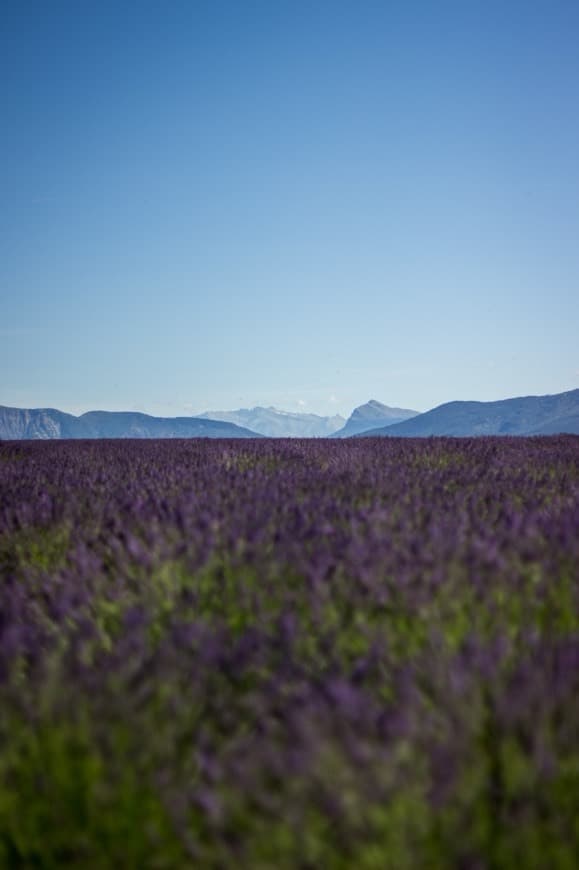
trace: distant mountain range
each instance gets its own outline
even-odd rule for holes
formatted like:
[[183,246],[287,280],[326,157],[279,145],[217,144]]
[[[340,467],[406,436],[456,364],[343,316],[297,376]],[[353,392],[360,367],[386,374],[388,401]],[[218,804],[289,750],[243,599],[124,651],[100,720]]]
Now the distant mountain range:
[[571,391],[554,395],[521,397],[491,402],[455,401],[443,404],[431,410],[400,423],[365,431],[361,436],[417,437],[438,436],[519,435],[540,435],[564,433],[579,434],[579,388]]
[[160,418],[137,412],[90,411],[77,417],[54,409],[22,409],[0,406],[0,439],[189,438],[330,437],[338,438],[375,436],[404,437],[500,435],[542,435],[564,433],[579,434],[579,389],[554,395],[521,397],[491,402],[457,401],[444,404],[424,413],[386,406],[374,400],[355,408],[347,422],[339,415],[331,417],[280,411],[274,408],[257,408],[226,412],[208,412],[196,417]]
[[197,437],[220,438],[254,438],[260,436],[254,432],[227,422],[209,420],[192,417],[160,418],[136,412],[121,412],[91,411],[77,417],[54,409],[40,409],[28,410],[0,406],[0,439],[60,439],[129,438],[188,438]]
[[346,438],[370,430],[395,424],[417,416],[420,412],[412,410],[390,407],[375,400],[370,400],[366,404],[356,407],[343,427],[333,433],[332,438]]
[[[268,437],[326,437],[331,435],[343,426],[346,421],[342,416],[336,415],[329,417],[320,416],[315,414],[283,411],[272,407],[262,407],[258,406],[250,409],[240,409],[233,411],[207,411],[200,415],[201,418],[224,421],[236,424]],[[380,425],[381,420],[375,425]]]

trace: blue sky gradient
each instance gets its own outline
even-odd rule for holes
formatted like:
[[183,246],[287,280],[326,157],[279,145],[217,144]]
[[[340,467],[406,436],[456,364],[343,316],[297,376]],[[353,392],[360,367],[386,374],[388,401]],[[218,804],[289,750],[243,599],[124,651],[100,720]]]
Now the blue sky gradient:
[[172,415],[260,404],[344,415],[369,398],[422,410],[455,398],[483,400],[563,391],[579,386],[579,52],[579,3],[554,0],[391,2],[328,0],[244,0],[53,2],[3,0],[0,29],[0,403],[25,407],[53,406],[76,413],[92,408],[133,409]]

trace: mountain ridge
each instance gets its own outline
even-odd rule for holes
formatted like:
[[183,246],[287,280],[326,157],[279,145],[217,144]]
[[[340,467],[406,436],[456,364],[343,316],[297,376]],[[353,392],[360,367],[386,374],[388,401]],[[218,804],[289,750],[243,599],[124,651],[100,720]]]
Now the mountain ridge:
[[[564,393],[518,397],[487,402],[457,400],[445,403],[423,413],[386,406],[374,399],[356,408],[341,428],[329,433],[320,430],[320,426],[331,427],[345,418],[280,411],[274,408],[240,409],[236,412],[210,412],[192,417],[157,417],[139,412],[125,411],[89,411],[77,416],[52,408],[22,409],[0,405],[0,440],[38,439],[155,438],[191,438],[195,437],[222,438],[297,437],[416,437],[447,436],[579,434],[579,388]],[[226,416],[245,412],[249,414],[268,411],[274,426],[271,436],[228,420],[209,418],[210,413]],[[315,434],[304,434],[308,426],[314,426]],[[397,421],[395,414],[406,414],[406,419]],[[287,434],[288,423],[298,428]],[[381,425],[373,426],[378,418]]]
[[387,406],[372,398],[366,403],[355,408],[343,427],[332,435],[333,438],[343,438],[350,437],[371,429],[383,426],[386,420],[388,426],[398,423],[419,415],[418,411]]
[[355,437],[419,437],[444,436],[515,435],[562,434],[579,434],[579,388],[562,393],[539,396],[516,397],[488,402],[470,401],[452,401],[438,406],[411,419],[395,424],[366,431]]
[[67,438],[73,439],[120,438],[188,438],[192,437],[227,438],[260,438],[259,434],[227,422],[187,417],[163,418],[132,411],[90,411],[77,416],[51,408],[21,409],[0,405],[0,439],[9,440]]
[[249,429],[267,437],[329,437],[346,423],[345,419],[340,415],[335,415],[330,417],[306,412],[283,411],[272,406],[267,407],[257,406],[251,408],[242,408],[231,411],[207,411],[197,416],[204,419],[221,420],[231,422]]

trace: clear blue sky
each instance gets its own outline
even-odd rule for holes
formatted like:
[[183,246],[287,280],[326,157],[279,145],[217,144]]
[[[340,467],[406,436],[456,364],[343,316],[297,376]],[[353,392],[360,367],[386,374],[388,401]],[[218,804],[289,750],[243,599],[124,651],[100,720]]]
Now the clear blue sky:
[[579,3],[559,0],[397,0],[133,0],[2,0],[0,18],[0,404],[33,407],[136,409],[170,415],[259,404],[342,414],[370,398],[422,410],[453,398],[489,399],[564,391],[579,385]]

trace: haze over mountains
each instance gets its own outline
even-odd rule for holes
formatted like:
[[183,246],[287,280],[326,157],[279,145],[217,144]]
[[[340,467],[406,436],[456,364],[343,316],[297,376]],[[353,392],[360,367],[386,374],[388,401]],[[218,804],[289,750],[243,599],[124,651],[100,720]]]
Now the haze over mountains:
[[201,418],[225,421],[241,426],[268,437],[327,437],[342,427],[347,422],[341,415],[326,417],[311,413],[282,411],[273,407],[263,407],[257,406],[250,409],[240,409],[233,411],[207,411],[200,415]]
[[[340,438],[373,436],[404,437],[500,435],[542,435],[564,433],[579,434],[579,388],[571,391],[554,395],[521,397],[491,402],[458,401],[446,403],[424,413],[386,406],[373,399],[353,410],[348,421],[338,415],[332,417],[281,411],[274,408],[257,408],[225,412],[208,412],[196,417],[160,418],[137,412],[92,411],[76,416],[53,409],[22,409],[0,406],[0,439],[99,438],[184,438],[329,437]],[[210,414],[218,415],[221,419],[213,419]]]

